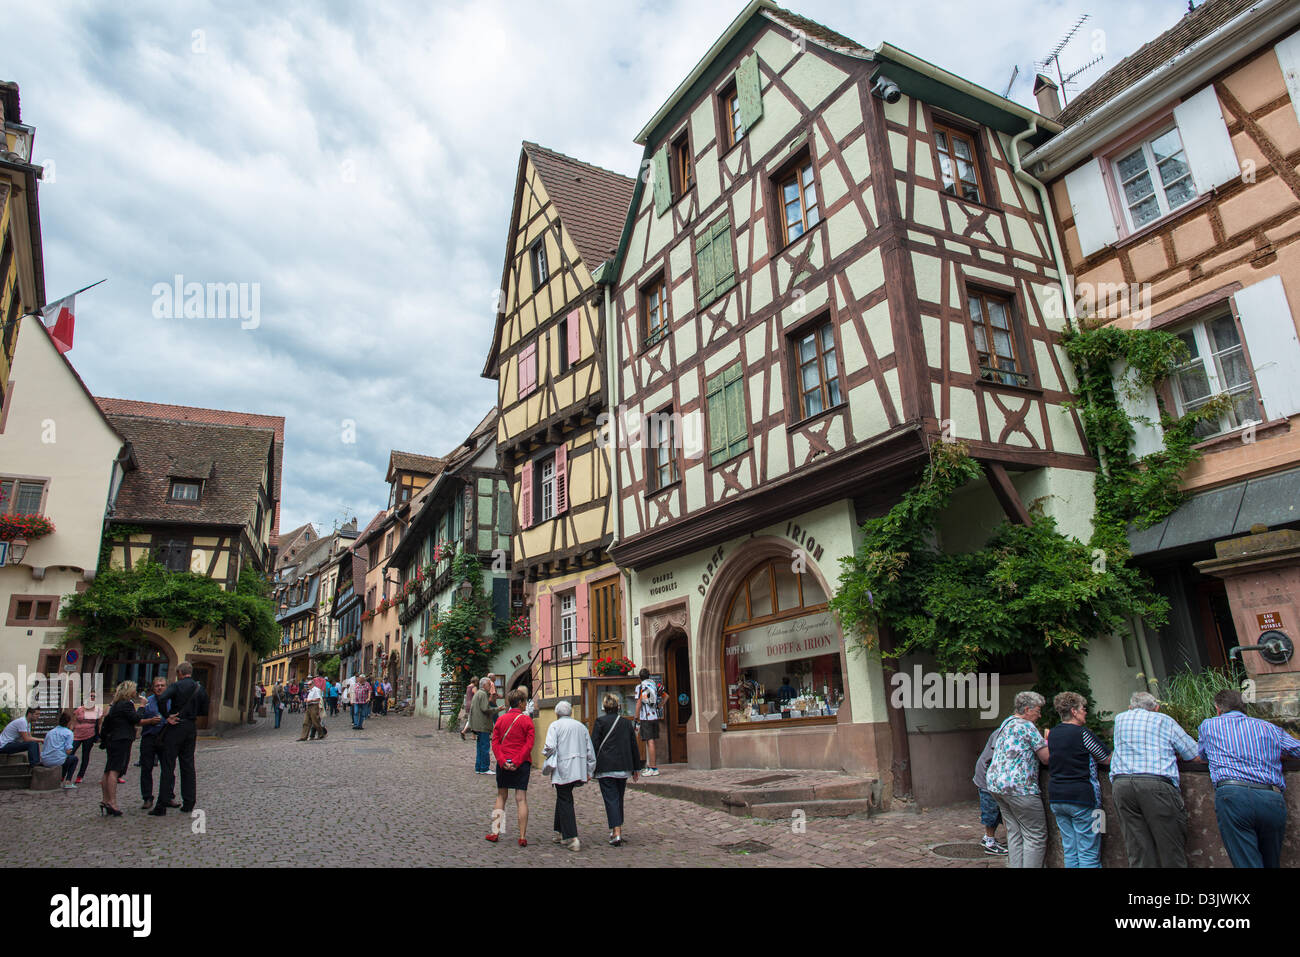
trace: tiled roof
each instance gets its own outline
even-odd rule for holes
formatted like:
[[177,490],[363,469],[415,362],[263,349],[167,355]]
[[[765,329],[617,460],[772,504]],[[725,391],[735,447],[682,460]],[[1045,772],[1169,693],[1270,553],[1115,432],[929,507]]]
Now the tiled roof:
[[[137,468],[125,474],[113,517],[117,522],[144,521],[180,522],[190,524],[241,525],[255,517],[259,487],[274,441],[274,433],[268,429],[170,421],[131,415],[108,414],[109,421],[132,445]],[[190,463],[201,457],[212,462],[198,503],[191,504],[169,501],[170,478],[183,471],[182,477],[193,477]]]
[[269,545],[278,547],[285,418],[280,416],[183,406],[126,399],[95,397],[95,401],[106,414],[139,416],[177,422],[192,422],[271,429],[275,437],[275,457],[270,492],[273,503]]
[[442,470],[443,464],[442,460],[436,457],[394,450],[390,453],[390,460],[387,480],[391,482],[396,472],[403,471],[427,475],[435,475]]
[[523,147],[535,166],[547,193],[558,209],[560,221],[573,240],[588,270],[592,272],[616,251],[635,186],[634,179],[581,161],[530,142],[524,142]]
[[1208,0],[1186,14],[1176,25],[1123,59],[1073,99],[1062,111],[1056,120],[1065,126],[1079,120],[1112,98],[1121,93],[1236,16],[1258,2],[1258,0]]
[[774,8],[768,11],[769,18],[777,21],[828,47],[848,51],[862,55],[869,55],[872,51],[853,40],[810,19],[781,8]]

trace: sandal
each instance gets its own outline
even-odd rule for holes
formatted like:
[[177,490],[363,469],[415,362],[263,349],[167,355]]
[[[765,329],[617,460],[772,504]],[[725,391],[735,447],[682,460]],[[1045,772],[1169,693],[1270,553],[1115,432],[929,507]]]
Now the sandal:
[[526,847],[528,844],[527,840],[521,837],[518,841],[518,845],[521,847]]
[[499,841],[499,835],[493,833],[489,833],[484,837],[487,841],[495,843]]

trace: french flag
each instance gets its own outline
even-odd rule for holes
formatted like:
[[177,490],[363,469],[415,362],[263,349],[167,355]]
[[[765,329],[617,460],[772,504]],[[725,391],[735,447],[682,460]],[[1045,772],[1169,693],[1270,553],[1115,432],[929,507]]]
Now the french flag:
[[59,351],[66,354],[72,347],[75,323],[75,293],[64,298],[49,304],[42,310],[42,319]]

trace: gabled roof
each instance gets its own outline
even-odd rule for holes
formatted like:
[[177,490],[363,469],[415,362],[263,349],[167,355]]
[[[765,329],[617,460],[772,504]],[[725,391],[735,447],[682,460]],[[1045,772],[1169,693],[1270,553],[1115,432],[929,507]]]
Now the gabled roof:
[[436,457],[400,451],[391,450],[386,482],[393,482],[397,472],[401,471],[432,476],[438,474],[443,466],[442,460]]
[[40,331],[52,350],[57,353],[74,380],[103,422],[124,444],[127,440],[108,417],[98,399],[94,397],[65,353],[59,350],[53,339],[49,329],[44,325],[39,316],[32,315],[28,317],[21,317],[17,320],[20,324],[24,322],[24,318]]
[[[274,433],[269,429],[170,421],[129,415],[110,414],[107,419],[131,444],[137,468],[124,476],[113,517],[116,522],[153,521],[195,525],[241,526],[255,515],[262,476],[273,453]],[[211,470],[196,504],[169,500],[170,482],[180,472],[192,472],[191,462],[200,457],[211,460]]]
[[[503,266],[501,289],[508,288],[509,271],[514,254],[527,167],[531,161],[556,211],[561,225],[577,247],[580,258],[594,278],[598,266],[615,255],[637,183],[636,179],[601,168],[525,140],[521,148]],[[504,304],[496,317],[493,339],[482,376],[489,379],[498,377],[497,361],[504,322]]]
[[1201,5],[1185,14],[1177,24],[1120,61],[1089,86],[1063,109],[1057,119],[1063,125],[1068,125],[1078,120],[1154,71],[1240,13],[1257,4],[1260,0],[1206,0]]

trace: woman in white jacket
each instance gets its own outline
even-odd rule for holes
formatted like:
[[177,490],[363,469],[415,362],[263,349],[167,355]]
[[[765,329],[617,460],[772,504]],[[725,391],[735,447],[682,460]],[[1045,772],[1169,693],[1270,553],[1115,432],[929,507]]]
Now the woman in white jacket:
[[589,732],[582,723],[572,718],[572,704],[562,700],[556,706],[557,720],[548,727],[543,754],[546,760],[542,773],[550,773],[556,792],[556,804],[554,817],[555,843],[566,845],[571,852],[580,850],[572,790],[590,780],[596,765],[596,756]]

